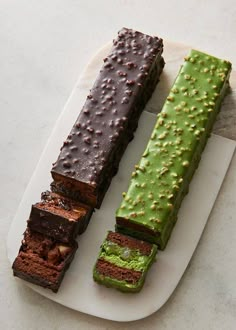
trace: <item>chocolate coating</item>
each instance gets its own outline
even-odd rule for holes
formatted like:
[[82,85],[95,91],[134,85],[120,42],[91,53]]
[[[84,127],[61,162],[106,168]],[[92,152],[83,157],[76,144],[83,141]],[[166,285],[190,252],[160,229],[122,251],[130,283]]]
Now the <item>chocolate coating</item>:
[[113,46],[110,53],[104,60],[104,64],[88,96],[81,112],[68,137],[63,145],[59,156],[51,171],[53,179],[56,183],[55,188],[60,185],[61,189],[56,190],[69,196],[83,201],[93,206],[99,207],[112,178],[117,171],[120,159],[128,143],[133,137],[133,133],[136,128],[140,114],[151,95],[158,81],[165,62],[161,56],[163,49],[162,39],[145,35],[139,32],[124,28],[118,33],[118,37],[113,42]]

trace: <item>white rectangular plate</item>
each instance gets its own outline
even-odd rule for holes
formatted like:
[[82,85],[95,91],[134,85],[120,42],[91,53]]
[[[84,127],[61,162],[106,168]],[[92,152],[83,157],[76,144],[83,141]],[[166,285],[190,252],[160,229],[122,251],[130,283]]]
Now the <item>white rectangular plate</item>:
[[[97,257],[100,245],[105,237],[107,230],[113,230],[115,223],[115,211],[120,204],[122,191],[126,191],[133,167],[138,161],[146,145],[156,120],[156,116],[145,111],[140,120],[138,129],[133,140],[129,145],[121,161],[119,172],[113,180],[104,200],[101,209],[94,214],[87,230],[79,239],[79,249],[71,266],[67,273],[60,289],[57,294],[28,283],[24,282],[34,290],[54,301],[76,310],[102,318],[119,321],[130,321],[143,318],[158,310],[168,299],[176,287],[188,264],[200,238],[224,178],[235,148],[235,142],[218,136],[211,136],[204,152],[198,169],[195,174],[190,186],[190,190],[181,207],[178,220],[165,251],[159,252],[158,257],[148,274],[145,285],[139,294],[124,294],[112,289],[97,285],[92,279],[92,269]],[[39,200],[41,192],[49,188],[51,163],[56,160],[62,142],[66,137],[72,126],[84,101],[88,89],[91,85],[91,81],[96,75],[96,70],[101,66],[99,61],[99,66],[91,64],[85,80],[82,79],[75,89],[57,123],[22,199],[10,229],[7,241],[8,256],[11,263],[17,255],[22,237],[30,211],[31,205]]]

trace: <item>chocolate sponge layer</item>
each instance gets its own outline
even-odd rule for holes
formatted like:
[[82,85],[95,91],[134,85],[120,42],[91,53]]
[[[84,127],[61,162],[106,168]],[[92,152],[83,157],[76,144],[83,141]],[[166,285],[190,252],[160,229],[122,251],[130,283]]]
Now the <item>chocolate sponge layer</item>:
[[96,269],[100,276],[109,277],[119,281],[124,281],[128,283],[135,284],[139,281],[142,275],[142,272],[128,269],[124,267],[120,267],[113,264],[102,259],[97,260]]

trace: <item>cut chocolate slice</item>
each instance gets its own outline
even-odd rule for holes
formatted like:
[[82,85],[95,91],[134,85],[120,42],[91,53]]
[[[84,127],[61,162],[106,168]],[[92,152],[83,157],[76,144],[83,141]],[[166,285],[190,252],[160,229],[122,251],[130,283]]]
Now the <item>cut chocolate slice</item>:
[[144,153],[132,176],[127,193],[123,193],[123,200],[116,214],[117,222],[117,230],[123,233],[155,243],[164,250],[177,218],[177,214],[184,196],[188,191],[189,184],[200,159],[223,99],[228,89],[231,64],[227,61],[216,58],[198,51],[192,50],[181,68],[179,73],[161,112],[158,116],[157,122]]
[[139,292],[143,286],[147,272],[154,260],[157,252],[157,246],[116,232],[108,232],[108,235],[103,243],[96,263],[94,267],[93,276],[95,281],[108,287],[113,287],[121,291],[128,292]]
[[53,240],[53,239],[39,233],[32,232],[28,228],[25,232],[20,250],[12,266],[14,275],[22,279],[40,286],[51,289],[53,292],[57,292],[60,286],[66,271],[70,265],[71,262],[78,247],[77,243],[74,241],[69,244],[60,243]]
[[29,228],[34,231],[42,233],[62,242],[69,242],[75,239],[78,234],[82,234],[86,229],[90,219],[93,211],[92,207],[86,205],[69,199],[52,192],[47,191],[42,194],[41,202],[32,205],[30,216],[28,223]]
[[118,171],[119,162],[137,126],[139,117],[144,107],[154,90],[164,66],[164,61],[161,55],[163,51],[163,43],[161,38],[149,36],[133,30],[124,28],[118,33],[118,38],[113,41],[113,46],[110,53],[104,60],[104,64],[84,105],[82,110],[67,139],[62,146],[60,154],[51,171],[54,182],[52,186],[53,191],[61,193],[74,199],[80,200],[94,207],[99,207],[114,175]]

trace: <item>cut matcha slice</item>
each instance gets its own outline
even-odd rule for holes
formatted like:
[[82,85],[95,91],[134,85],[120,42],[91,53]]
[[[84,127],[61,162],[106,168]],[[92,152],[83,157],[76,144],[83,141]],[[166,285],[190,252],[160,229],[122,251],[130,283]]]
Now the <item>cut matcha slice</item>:
[[157,252],[157,246],[116,232],[109,231],[106,238],[101,247],[99,255],[93,271],[93,277],[95,281],[108,287],[113,287],[124,292],[139,292],[143,286],[147,272],[154,260]]

